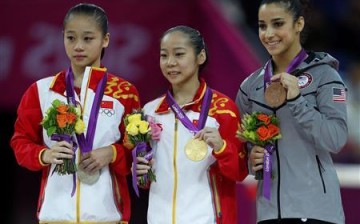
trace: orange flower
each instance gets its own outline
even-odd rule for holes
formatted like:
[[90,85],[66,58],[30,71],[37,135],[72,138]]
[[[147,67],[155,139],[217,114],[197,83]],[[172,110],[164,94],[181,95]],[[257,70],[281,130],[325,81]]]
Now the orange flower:
[[275,125],[273,124],[269,124],[267,127],[269,131],[270,138],[271,138],[279,134],[280,133],[280,129]]
[[259,114],[258,116],[257,114],[257,119],[264,122],[266,126],[267,125],[271,122],[269,121],[271,121],[269,116],[265,114]]
[[269,129],[265,126],[260,126],[256,131],[257,135],[258,133],[259,140],[264,141],[265,141],[271,137],[270,134]]
[[61,114],[66,114],[68,110],[68,106],[64,104],[62,104],[60,105],[55,109]]
[[65,114],[59,114],[55,116],[57,117],[56,118],[59,128],[63,128],[66,127],[67,123],[67,115]]
[[67,113],[66,115],[68,124],[72,124],[75,123],[75,122],[77,118],[77,116],[73,113]]

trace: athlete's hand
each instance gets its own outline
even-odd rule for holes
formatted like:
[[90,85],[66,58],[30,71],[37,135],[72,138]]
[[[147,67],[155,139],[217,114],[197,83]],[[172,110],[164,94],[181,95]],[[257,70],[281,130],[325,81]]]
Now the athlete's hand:
[[48,164],[61,164],[63,163],[63,159],[72,159],[74,155],[74,152],[72,148],[72,144],[69,143],[65,141],[59,141],[61,142],[57,142],[49,149],[44,150],[41,155],[41,159],[43,163]]
[[87,153],[82,154],[80,158],[79,167],[83,170],[88,173],[92,173],[97,171],[106,166],[112,161],[113,157],[113,151],[112,146],[108,146],[100,148],[91,151]]
[[135,166],[136,171],[137,179],[140,180],[142,175],[147,174],[151,168],[155,161],[153,158],[149,161],[147,160],[143,157],[137,157],[137,162]]
[[285,72],[281,72],[283,73],[279,73],[271,77],[271,81],[280,81],[280,83],[285,87],[283,88],[287,89],[287,99],[290,100],[296,97],[300,94],[300,90],[298,84],[298,78],[292,75]]
[[219,129],[206,127],[205,128],[199,131],[194,137],[196,139],[203,140],[216,152],[220,150],[223,147],[224,143],[224,142],[218,130]]
[[250,158],[251,168],[253,173],[255,173],[257,171],[262,169],[263,168],[264,156],[264,151],[265,149],[259,146],[256,145],[255,144],[251,150],[249,158]]

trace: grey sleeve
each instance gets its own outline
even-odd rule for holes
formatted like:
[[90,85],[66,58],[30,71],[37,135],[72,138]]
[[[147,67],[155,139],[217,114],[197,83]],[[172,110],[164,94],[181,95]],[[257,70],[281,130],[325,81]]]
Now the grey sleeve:
[[[246,87],[246,84],[248,79],[246,79],[240,86],[240,87],[237,94],[235,102],[240,113],[241,119],[246,113],[250,114],[251,112],[251,103],[248,99],[248,95],[245,91]],[[250,142],[247,142],[246,146],[247,154],[250,155],[251,150],[253,146]],[[248,164],[247,162],[248,170],[250,175],[254,175],[254,173],[252,171],[250,162],[250,158],[248,156]]]
[[295,120],[302,129],[301,131],[306,140],[314,144],[316,149],[329,151],[330,152],[335,153],[339,152],[346,142],[348,134],[347,122],[346,99],[342,100],[342,95],[339,96],[342,90],[346,96],[346,89],[338,73],[334,69],[330,69],[322,74],[324,78],[320,83],[317,89],[316,96],[316,100],[317,108],[309,104],[304,96],[301,96],[295,100],[287,102],[288,105]]
[[248,96],[249,92],[248,92],[246,87],[247,85],[248,78],[244,80],[240,86],[237,94],[235,102],[240,113],[241,118],[247,113],[251,113],[251,103],[249,100]]

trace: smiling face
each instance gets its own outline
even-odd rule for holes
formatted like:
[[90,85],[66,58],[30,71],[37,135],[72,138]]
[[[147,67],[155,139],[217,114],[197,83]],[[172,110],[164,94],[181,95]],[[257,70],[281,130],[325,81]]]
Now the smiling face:
[[206,58],[204,49],[196,56],[194,46],[192,46],[188,35],[180,31],[175,31],[167,34],[162,38],[160,46],[160,67],[165,78],[174,86],[182,86],[194,82],[198,81],[199,66],[204,63]]
[[73,69],[78,70],[83,70],[87,66],[93,66],[100,67],[100,61],[102,49],[107,47],[109,43],[109,34],[104,34],[100,28],[98,24],[92,16],[81,14],[74,14],[69,17],[64,27],[64,44],[67,55],[71,62]]
[[283,4],[277,3],[271,3],[269,4],[263,4],[259,9],[258,17],[259,33],[259,37],[264,47],[267,49],[268,53],[274,57],[281,56],[279,57],[296,54],[301,48],[300,37],[300,33],[304,26],[304,17],[299,17],[295,22],[293,15],[287,10]]

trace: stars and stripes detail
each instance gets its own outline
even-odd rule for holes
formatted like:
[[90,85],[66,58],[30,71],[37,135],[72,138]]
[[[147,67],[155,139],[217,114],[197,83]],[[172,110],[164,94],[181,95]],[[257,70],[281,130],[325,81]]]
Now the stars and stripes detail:
[[333,87],[332,92],[333,95],[332,98],[334,102],[345,102],[346,100],[346,93],[345,88],[341,88]]

